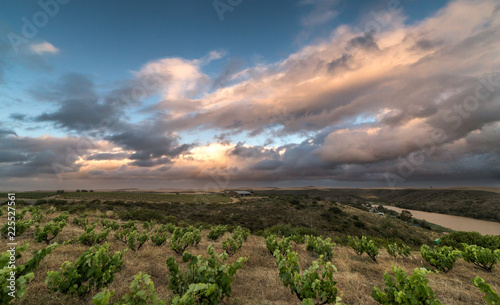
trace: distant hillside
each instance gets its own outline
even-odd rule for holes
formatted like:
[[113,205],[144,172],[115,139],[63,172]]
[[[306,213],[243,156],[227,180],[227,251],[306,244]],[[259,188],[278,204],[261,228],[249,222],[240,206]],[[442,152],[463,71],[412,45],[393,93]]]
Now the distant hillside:
[[494,192],[473,190],[431,189],[320,189],[314,190],[274,190],[258,191],[263,193],[301,194],[306,194],[311,197],[320,196],[328,200],[345,203],[365,203],[391,205],[403,208],[461,216],[493,221],[500,222],[500,193]]

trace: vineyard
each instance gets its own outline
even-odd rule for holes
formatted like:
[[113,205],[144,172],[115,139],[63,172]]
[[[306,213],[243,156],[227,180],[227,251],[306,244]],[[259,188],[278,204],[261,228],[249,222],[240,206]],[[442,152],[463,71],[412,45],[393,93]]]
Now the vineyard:
[[[443,238],[443,245],[408,246],[400,241],[382,244],[384,240],[363,235],[346,237],[344,242],[336,233],[312,235],[311,230],[281,228],[255,232],[238,225],[189,224],[182,221],[162,223],[152,219],[145,221],[122,219],[115,213],[89,209],[82,212],[65,211],[66,205],[21,205],[17,207],[16,241],[20,244],[15,268],[19,277],[15,284],[19,304],[278,304],[410,304],[410,300],[430,304],[499,304],[500,274],[497,263],[500,258],[500,236],[483,236],[471,234],[451,234]],[[11,301],[7,294],[9,252],[4,252],[0,258],[0,283],[2,287],[2,305]],[[6,243],[7,204],[1,210],[2,241]],[[342,208],[343,217],[347,217],[350,210]]]
[[[47,192],[17,193],[18,198],[27,199],[44,199],[49,198],[75,200],[80,200],[91,201],[95,200],[106,201],[120,201],[143,202],[147,202],[162,203],[166,202],[185,203],[205,203],[209,204],[214,203],[228,203],[233,201],[228,197],[216,194],[172,194],[150,193],[136,193],[114,192],[67,192],[63,193]],[[8,194],[4,194],[2,198],[6,198]]]

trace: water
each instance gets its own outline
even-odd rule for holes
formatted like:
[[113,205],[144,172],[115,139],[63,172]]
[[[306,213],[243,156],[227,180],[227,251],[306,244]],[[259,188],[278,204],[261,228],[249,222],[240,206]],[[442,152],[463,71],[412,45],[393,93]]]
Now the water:
[[500,235],[500,223],[482,220],[475,219],[466,217],[449,215],[434,213],[420,211],[407,209],[403,209],[391,206],[384,206],[385,208],[393,210],[399,213],[403,210],[410,211],[414,218],[421,219],[425,220],[432,223],[458,231],[474,231],[478,232],[482,234],[496,235]]

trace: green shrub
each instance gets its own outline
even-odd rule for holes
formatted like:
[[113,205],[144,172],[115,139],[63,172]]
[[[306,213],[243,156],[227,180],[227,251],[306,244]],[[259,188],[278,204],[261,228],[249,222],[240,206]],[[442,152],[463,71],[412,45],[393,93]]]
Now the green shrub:
[[167,234],[166,233],[162,233],[158,232],[156,234],[152,235],[151,234],[151,239],[152,243],[156,246],[160,246],[164,244],[166,242],[167,238]]
[[80,243],[87,246],[92,246],[98,244],[100,244],[106,240],[111,230],[110,228],[105,228],[105,227],[100,231],[98,232],[95,230],[96,224],[91,225],[93,226],[86,226],[84,232],[79,236],[78,241]]
[[334,303],[339,304],[341,300],[337,296],[338,290],[335,286],[337,282],[333,280],[333,273],[337,272],[336,267],[329,262],[324,262],[322,256],[317,260],[313,261],[312,265],[301,274],[298,262],[298,256],[296,252],[287,251],[284,255],[277,249],[274,254],[278,266],[279,274],[279,278],[285,286],[289,288],[291,293],[297,296],[303,304],[313,304],[313,300],[319,300],[320,304]]
[[58,222],[63,221],[67,222],[69,217],[69,213],[68,212],[64,212],[62,213],[58,216],[53,219],[54,222]]
[[175,225],[171,223],[166,223],[168,224],[163,224],[156,228],[155,232],[164,233],[168,232],[172,234],[176,227]]
[[498,294],[491,288],[491,286],[486,283],[485,282],[482,278],[478,277],[475,278],[471,280],[474,286],[479,288],[483,294],[483,298],[487,304],[488,305],[499,305],[500,303],[500,298]]
[[265,229],[263,235],[265,238],[269,235],[275,235],[279,237],[285,237],[297,235],[299,236],[306,235],[318,236],[319,235],[316,231],[316,230],[312,228],[302,227],[301,226],[297,227],[293,227],[292,225],[288,224],[286,225],[276,225]]
[[109,228],[114,231],[118,230],[120,228],[120,224],[118,222],[109,220],[110,219],[102,219],[101,221],[101,225],[105,228]]
[[172,234],[170,241],[170,246],[172,250],[179,254],[183,253],[188,246],[194,246],[198,244],[201,240],[201,234],[199,229],[198,229],[191,226],[187,228],[176,228]]
[[100,289],[113,282],[116,273],[121,270],[123,263],[122,256],[127,249],[117,252],[113,256],[109,252],[109,244],[105,244],[104,246],[98,245],[92,247],[86,250],[74,263],[67,261],[63,263],[59,271],[48,271],[45,282],[49,290],[54,291],[58,291],[65,294],[75,294],[81,296],[86,294],[93,289]]
[[[2,237],[8,239],[6,238],[12,237],[16,238],[20,237],[23,233],[27,231],[33,222],[32,220],[21,221],[15,220],[17,221],[10,221],[10,220],[4,224],[0,230],[1,232]],[[13,231],[8,228],[15,228],[15,231]]]
[[428,284],[429,280],[424,275],[429,272],[422,268],[422,269],[415,268],[412,275],[407,276],[405,271],[392,265],[392,269],[395,274],[395,279],[386,272],[384,273],[384,284],[385,282],[384,292],[381,291],[379,287],[374,287],[371,294],[373,299],[380,304],[388,305],[399,304],[422,304],[437,305],[442,303],[438,300],[437,300],[433,291]]
[[42,209],[37,207],[31,206],[30,205],[29,210],[31,214],[31,220],[32,220],[36,223],[41,223],[43,220],[45,215],[42,213]]
[[187,264],[186,272],[182,272],[176,262],[174,257],[169,257],[166,262],[169,272],[169,281],[168,288],[175,294],[173,304],[195,304],[194,299],[189,299],[190,302],[182,303],[178,302],[188,293],[188,296],[194,292],[193,284],[211,284],[210,289],[203,290],[205,292],[198,295],[198,304],[218,304],[221,299],[231,296],[231,286],[233,282],[233,277],[247,259],[241,256],[237,261],[230,264],[224,264],[229,255],[225,252],[217,256],[213,249],[211,243],[207,249],[207,258],[201,255],[195,256],[185,251],[181,259]]
[[306,250],[307,250],[314,253],[318,256],[322,256],[327,260],[331,260],[333,256],[333,247],[335,247],[335,243],[332,243],[330,238],[323,239],[322,237],[306,236],[306,243],[307,241]]
[[34,238],[36,242],[45,242],[48,244],[60,233],[65,226],[66,226],[67,222],[63,220],[58,222],[50,221],[44,226],[42,227],[38,224],[39,223],[35,224],[35,231]]
[[[34,273],[39,266],[41,261],[59,245],[55,243],[35,252],[32,258],[23,264],[18,264],[14,265],[11,260],[11,252],[9,251],[2,252],[0,255],[0,289],[2,289],[0,295],[0,304],[9,304],[14,298],[19,300],[25,295],[28,282],[32,281],[34,278]],[[16,261],[19,261],[21,257],[21,253],[27,250],[30,244],[24,244],[16,247],[15,257]],[[10,272],[15,272],[15,284],[14,282],[15,291],[11,291],[8,287],[11,281],[11,276]]]
[[243,243],[247,238],[249,234],[248,230],[242,228],[242,227],[238,226],[238,227],[234,229],[232,237],[228,238],[225,239],[222,244],[223,249],[227,252],[229,256],[231,256],[238,252],[241,248]]
[[217,286],[214,284],[197,283],[199,284],[190,284],[188,290],[182,296],[176,295],[171,301],[171,305],[187,305],[196,304],[196,301],[205,298],[209,298],[217,290]]
[[153,230],[156,225],[156,221],[154,220],[150,220],[152,221],[144,221],[143,224],[143,229],[146,230]]
[[89,222],[87,217],[85,216],[87,215],[80,215],[82,216],[75,217],[73,220],[73,224],[78,226],[84,228],[87,226],[88,226],[88,222]]
[[461,255],[459,250],[455,250],[451,247],[444,246],[440,247],[436,247],[432,250],[426,245],[421,246],[421,254],[423,259],[436,268],[441,271],[446,272],[450,271],[453,267],[453,266],[456,261]]
[[130,285],[128,293],[123,296],[122,299],[110,303],[110,299],[115,295],[115,291],[109,291],[106,289],[93,297],[92,302],[95,305],[161,305],[165,305],[167,301],[159,300],[154,287],[154,284],[149,275],[141,272],[140,272],[134,276],[134,279]]
[[463,244],[462,256],[464,260],[477,266],[489,272],[490,272],[494,269],[495,265],[500,258],[500,250],[493,250],[474,245]]
[[410,247],[407,246],[403,244],[401,246],[396,243],[392,243],[394,244],[387,244],[386,249],[389,255],[395,258],[396,258],[399,256],[404,257],[408,257],[410,254]]
[[456,231],[444,236],[441,240],[440,245],[445,246],[450,246],[456,249],[462,249],[462,244],[474,245],[489,249],[494,250],[500,249],[500,235],[482,235],[477,232],[470,232]]
[[349,236],[349,245],[354,249],[355,253],[361,256],[363,253],[367,253],[368,256],[375,262],[376,262],[376,257],[379,254],[378,249],[373,240],[369,239],[365,236],[362,236],[361,238]]
[[269,251],[273,256],[275,252],[278,249],[280,253],[284,254],[288,251],[291,251],[291,242],[290,244],[291,238],[289,237],[285,237],[280,240],[282,241],[278,241],[278,238],[274,235],[270,235],[266,237],[266,246]]
[[149,235],[146,233],[140,233],[137,231],[131,231],[128,235],[127,245],[129,249],[133,250],[134,251],[139,250],[149,239]]
[[137,230],[136,221],[130,220],[120,226],[125,229],[132,229],[130,230],[135,231]]
[[227,225],[217,225],[211,229],[208,235],[208,238],[212,240],[216,240],[220,237],[224,235],[224,234],[227,230]]

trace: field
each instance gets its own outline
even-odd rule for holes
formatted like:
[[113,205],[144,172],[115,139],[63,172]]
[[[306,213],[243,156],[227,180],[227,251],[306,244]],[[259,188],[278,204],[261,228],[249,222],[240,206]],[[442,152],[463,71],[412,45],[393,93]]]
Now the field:
[[230,198],[225,196],[214,194],[169,194],[147,193],[132,193],[110,192],[67,192],[56,196],[54,198],[77,200],[94,201],[92,200],[109,201],[129,201],[136,202],[140,201],[145,202],[153,202],[162,203],[166,202],[183,203],[226,203],[231,202]]
[[[395,265],[411,273],[414,268],[425,267],[433,269],[420,255],[419,247],[423,244],[433,245],[433,239],[443,236],[439,230],[430,230],[413,226],[393,217],[382,217],[356,207],[358,203],[333,202],[324,198],[293,194],[272,195],[254,199],[250,198],[234,203],[209,202],[195,198],[218,198],[211,195],[194,195],[185,201],[172,199],[184,195],[142,194],[124,194],[120,197],[107,198],[101,193],[73,193],[65,193],[67,201],[63,200],[61,194],[39,202],[36,207],[47,213],[39,225],[43,226],[62,213],[69,213],[67,224],[52,242],[62,243],[71,240],[69,244],[61,245],[45,258],[34,274],[34,280],[28,284],[26,294],[19,304],[90,304],[92,297],[102,290],[94,290],[80,297],[59,292],[49,292],[45,280],[47,272],[58,270],[64,261],[74,262],[88,247],[76,241],[84,231],[82,226],[74,223],[74,219],[85,215],[90,223],[96,222],[96,230],[102,230],[102,221],[115,221],[122,225],[131,220],[136,222],[139,233],[149,233],[168,223],[181,227],[190,225],[201,226],[201,241],[195,246],[189,246],[186,250],[195,255],[206,255],[206,247],[212,243],[217,253],[223,253],[222,240],[231,236],[229,232],[214,242],[207,237],[211,227],[215,225],[227,225],[229,231],[240,225],[247,228],[252,232],[238,252],[227,261],[231,263],[236,261],[238,257],[249,257],[235,276],[230,296],[223,299],[221,304],[300,304],[299,300],[279,279],[279,273],[275,260],[266,247],[265,236],[271,233],[289,235],[316,235],[332,238],[337,244],[333,249],[332,263],[339,269],[334,276],[344,304],[377,304],[370,296],[373,286],[383,287],[383,274]],[[116,274],[116,279],[108,286],[119,298],[126,294],[135,274],[141,271],[150,275],[159,298],[169,300],[173,296],[168,287],[168,269],[164,261],[172,256],[184,271],[185,267],[180,255],[173,251],[167,242],[157,247],[149,239],[140,250],[126,252],[123,257],[124,263],[122,270]],[[478,288],[473,287],[471,279],[480,275],[495,291],[500,292],[500,271],[496,269],[488,273],[460,259],[449,273],[429,273],[430,286],[443,304],[485,304]],[[360,236],[370,236],[380,247],[394,241],[411,246],[411,255],[406,258],[393,259],[382,247],[375,263],[367,255],[359,256],[347,245],[347,235]],[[43,248],[47,244],[34,242],[35,229],[32,225],[26,232],[17,238],[19,245],[29,241],[30,248],[17,263],[21,264],[31,257],[30,251]],[[298,253],[301,270],[306,269],[317,257],[302,243],[292,243],[292,249]],[[105,242],[109,244],[111,253],[128,248],[126,244],[115,238],[113,230]],[[171,199],[163,202],[145,199],[150,195]],[[156,220],[157,224],[146,228],[144,221]],[[6,223],[5,213],[0,219],[0,226]],[[18,212],[25,205],[19,198]],[[33,216],[29,211],[23,219],[29,219]],[[170,240],[173,234],[167,233]]]

